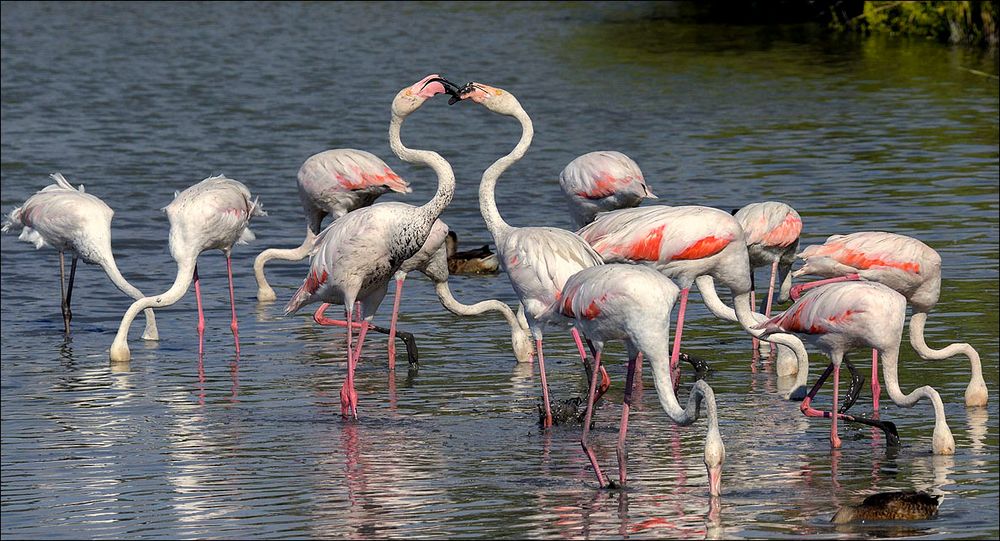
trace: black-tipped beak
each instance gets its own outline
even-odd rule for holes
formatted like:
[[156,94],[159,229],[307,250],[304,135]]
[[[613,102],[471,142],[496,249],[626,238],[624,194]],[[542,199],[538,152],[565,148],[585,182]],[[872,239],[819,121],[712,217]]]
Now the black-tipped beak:
[[444,87],[446,92],[451,96],[449,103],[456,98],[457,94],[462,90],[458,86],[451,82],[446,79],[440,77],[436,77],[427,81],[424,86],[433,82],[437,82],[441,83]]
[[451,94],[451,98],[449,100],[449,105],[453,105],[457,102],[463,100],[461,96],[470,92],[474,89],[472,82],[469,82],[461,88],[457,89],[455,93],[449,92]]

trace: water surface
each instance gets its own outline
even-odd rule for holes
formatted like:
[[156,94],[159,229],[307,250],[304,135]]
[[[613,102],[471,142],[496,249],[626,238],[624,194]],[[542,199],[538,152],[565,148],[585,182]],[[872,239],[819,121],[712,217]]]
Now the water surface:
[[[59,312],[57,256],[2,236],[2,348],[2,528],[4,537],[110,538],[363,537],[836,537],[878,536],[968,538],[997,537],[998,459],[998,82],[997,57],[923,42],[826,37],[816,29],[680,25],[647,18],[642,5],[406,4],[4,4],[2,19],[2,209],[11,210],[60,171],[115,208],[114,247],[122,272],[147,294],[168,288],[176,268],[167,250],[167,220],[160,210],[176,191],[219,172],[247,183],[270,214],[253,225],[259,239],[233,253],[243,356],[233,356],[224,260],[216,251],[200,258],[207,322],[205,359],[198,361],[194,295],[158,313],[161,342],[144,344],[133,327],[132,361],[125,369],[108,367],[107,351],[128,302],[95,267],[78,269],[72,337],[64,340]],[[918,236],[944,257],[943,295],[928,324],[928,343],[970,342],[981,354],[991,400],[987,408],[966,410],[962,399],[969,372],[963,359],[923,362],[904,345],[900,375],[904,390],[931,383],[941,394],[958,448],[954,457],[931,456],[931,408],[894,408],[883,394],[882,418],[897,423],[905,446],[892,452],[868,428],[842,427],[844,447],[831,453],[826,420],[806,419],[777,393],[784,386],[764,364],[751,373],[748,337],[691,303],[684,349],[710,360],[727,454],[719,508],[710,506],[702,454],[705,424],[674,428],[659,408],[649,375],[629,433],[629,490],[598,491],[579,446],[579,426],[537,429],[538,380],[532,366],[514,364],[505,325],[496,317],[461,319],[442,310],[426,277],[407,280],[400,326],[419,337],[421,368],[388,375],[384,336],[372,336],[358,371],[359,422],[339,417],[339,390],[345,372],[343,331],[319,328],[304,314],[284,318],[280,310],[305,275],[307,264],[274,262],[267,269],[280,301],[256,303],[252,258],[267,246],[297,246],[303,231],[294,174],[305,157],[327,148],[350,147],[373,151],[413,184],[414,194],[384,198],[420,204],[434,194],[433,174],[396,160],[387,145],[388,105],[397,90],[431,72],[495,84],[515,93],[536,123],[532,151],[500,180],[497,200],[511,224],[571,227],[556,183],[560,169],[581,152],[615,148],[637,160],[662,204],[698,204],[730,209],[757,200],[782,199],[803,214],[803,246],[837,233],[876,229]],[[468,104],[451,106],[432,100],[408,121],[402,136],[411,147],[436,149],[454,165],[460,187],[443,218],[470,248],[491,241],[478,213],[477,183],[483,169],[517,142],[518,124]],[[837,530],[827,522],[837,507],[878,491],[921,488],[944,496],[938,520],[882,527]],[[625,368],[619,345],[607,355],[614,385],[597,412],[592,439],[602,466],[612,474]],[[550,384],[556,400],[581,394],[586,384],[568,335],[551,331],[546,348]],[[450,285],[459,300],[515,299],[505,277],[453,277]],[[855,408],[870,411],[868,390]],[[813,355],[813,378],[824,362]]]

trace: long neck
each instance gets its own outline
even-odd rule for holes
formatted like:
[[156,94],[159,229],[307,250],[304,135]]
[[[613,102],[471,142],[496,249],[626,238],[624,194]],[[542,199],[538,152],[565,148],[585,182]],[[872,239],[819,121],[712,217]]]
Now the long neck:
[[462,316],[470,316],[482,314],[489,311],[498,311],[512,328],[519,327],[516,316],[509,306],[497,300],[493,299],[478,302],[472,305],[462,304],[453,297],[447,282],[442,282],[435,285],[436,292],[443,306],[452,313]]
[[706,406],[706,412],[709,418],[709,428],[718,430],[717,415],[713,390],[702,380],[698,380],[694,385],[685,408],[681,408],[675,394],[671,377],[668,357],[664,355],[650,356],[656,390],[662,408],[675,423],[684,426],[691,424],[697,419],[700,403],[704,402]]
[[935,360],[942,360],[958,354],[964,355],[969,359],[971,371],[971,379],[966,391],[966,404],[972,406],[986,405],[988,395],[986,385],[983,378],[980,358],[978,352],[970,345],[966,343],[953,343],[941,349],[933,349],[926,343],[924,333],[928,313],[914,311],[910,319],[910,342],[915,351],[924,359]]
[[111,348],[112,361],[128,360],[129,355],[127,345],[128,332],[132,322],[140,311],[150,308],[159,308],[174,304],[183,296],[191,284],[196,262],[196,258],[185,258],[178,261],[178,272],[172,287],[162,294],[138,299],[129,308],[124,315]]
[[299,247],[287,249],[270,248],[263,251],[255,258],[253,269],[258,287],[258,299],[262,301],[269,300],[275,300],[276,294],[267,281],[264,271],[264,265],[270,260],[275,259],[293,261],[298,261],[306,257],[313,246],[316,236],[311,227],[307,226],[306,235],[302,243]]
[[495,161],[482,175],[479,194],[480,209],[485,222],[495,241],[507,234],[511,227],[500,215],[495,198],[495,189],[497,181],[504,171],[523,157],[530,145],[533,138],[533,126],[529,116],[522,108],[518,107],[517,111],[512,115],[522,124],[522,134],[520,140],[511,152]]
[[[130,297],[137,300],[143,298],[142,292],[130,284],[121,274],[115,262],[113,256],[109,255],[100,260],[100,265],[117,288]],[[143,338],[149,340],[158,340],[158,330],[156,324],[155,317],[152,309],[147,309],[145,312],[146,325],[143,333]],[[108,253],[110,254],[110,247]]]
[[931,401],[935,414],[935,426],[933,438],[933,446],[935,454],[952,454],[954,450],[954,442],[951,432],[947,425],[943,403],[937,391],[929,386],[920,387],[909,393],[904,395],[900,389],[897,370],[898,366],[898,347],[890,350],[880,351],[883,371],[883,377],[888,395],[896,405],[908,408],[913,406],[921,400],[925,398]]
[[401,160],[412,163],[430,166],[436,173],[438,180],[438,186],[435,195],[425,204],[419,208],[428,215],[431,222],[439,216],[452,200],[455,188],[455,178],[452,168],[448,162],[437,153],[432,151],[411,149],[402,144],[400,133],[402,124],[406,118],[393,114],[391,119],[389,133],[390,145],[393,151]]

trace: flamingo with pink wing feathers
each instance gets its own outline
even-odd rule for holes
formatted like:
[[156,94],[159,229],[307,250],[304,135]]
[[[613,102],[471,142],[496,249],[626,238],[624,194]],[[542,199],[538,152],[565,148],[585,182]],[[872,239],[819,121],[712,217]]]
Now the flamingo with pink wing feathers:
[[567,165],[560,174],[560,187],[564,195],[577,228],[582,227],[593,221],[597,213],[638,206],[644,199],[653,199],[658,198],[649,188],[638,165],[630,158],[621,152],[613,151],[595,151],[578,156]]

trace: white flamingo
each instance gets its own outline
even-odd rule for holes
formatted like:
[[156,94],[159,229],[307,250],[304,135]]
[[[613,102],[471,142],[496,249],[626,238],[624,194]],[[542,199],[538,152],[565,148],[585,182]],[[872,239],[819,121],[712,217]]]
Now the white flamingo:
[[[18,239],[34,244],[36,248],[50,247],[59,251],[60,282],[65,333],[69,333],[72,316],[71,300],[78,258],[82,258],[85,263],[99,265],[118,289],[133,299],[143,298],[143,294],[122,276],[115,262],[111,246],[111,222],[115,212],[98,197],[85,192],[83,184],[75,189],[60,172],[49,175],[56,183],[44,188],[26,200],[21,207],[15,208],[3,223],[1,231],[6,232],[13,228],[22,228]],[[146,324],[142,338],[148,340],[158,340],[158,333],[153,310],[145,310]],[[68,288],[65,283],[64,251],[73,252]]]
[[[438,187],[434,196],[425,204],[419,207],[398,202],[383,203],[355,210],[337,219],[317,236],[307,278],[286,306],[286,314],[294,313],[303,306],[317,301],[344,305],[348,323],[353,321],[355,300],[361,303],[359,319],[370,322],[385,295],[389,281],[407,259],[415,255],[426,242],[438,217],[451,201],[454,194],[455,178],[450,164],[434,151],[409,149],[402,144],[400,133],[404,120],[433,96],[454,90],[454,85],[436,75],[431,75],[399,91],[392,103],[389,136],[391,146],[395,154],[405,162],[429,165],[437,175]],[[357,417],[357,396],[354,386],[354,371],[368,326],[361,326],[356,352],[353,348],[352,325],[348,325],[348,374],[341,392],[342,415]]]
[[[640,352],[650,360],[661,406],[673,422],[686,426],[697,420],[700,406],[705,405],[708,419],[708,430],[705,441],[704,461],[707,468],[711,496],[721,495],[721,471],[726,452],[719,431],[716,403],[713,390],[702,379],[695,382],[685,409],[681,408],[675,395],[670,366],[669,331],[671,312],[680,290],[673,282],[652,268],[638,265],[608,264],[582,269],[566,281],[561,298],[551,309],[573,319],[583,333],[595,346],[595,365],[600,366],[604,342],[611,340],[624,340],[629,359],[617,449],[620,485],[626,484],[626,457],[625,442],[634,378],[641,378]],[[590,387],[581,443],[602,488],[611,485],[601,471],[594,453],[588,443],[597,379],[595,370]]]
[[[496,113],[517,119],[523,128],[520,140],[511,152],[495,161],[482,175],[479,192],[480,211],[496,245],[500,263],[521,303],[527,324],[535,339],[545,411],[544,427],[553,426],[542,347],[543,332],[546,324],[571,325],[573,321],[556,313],[545,319],[540,319],[548,307],[560,297],[563,285],[568,278],[584,268],[603,264],[601,258],[583,239],[571,232],[554,227],[513,227],[504,220],[496,206],[495,189],[498,179],[506,169],[523,157],[530,145],[533,137],[533,126],[529,117],[516,98],[509,92],[480,83],[470,83],[463,88],[459,99],[473,101]],[[579,335],[574,327],[572,331],[582,358],[586,361]],[[605,371],[601,370],[605,390],[610,383]]]
[[[650,265],[674,280],[681,289],[681,298],[671,357],[671,365],[676,386],[681,341],[688,293],[691,286],[696,284],[711,312],[718,317],[739,323],[751,336],[758,336],[761,332],[752,328],[766,318],[753,312],[750,303],[750,269],[748,252],[743,231],[736,219],[728,213],[714,208],[698,206],[652,206],[619,210],[600,214],[594,222],[580,230],[579,234],[609,263],[618,262],[642,263]],[[808,368],[808,358],[801,341],[793,335],[775,333],[769,340],[790,350],[791,354],[779,352],[777,366],[779,375],[797,374],[795,385],[787,397],[794,398],[804,394]],[[731,290],[735,310],[726,306],[715,291],[714,279]]]
[[264,275],[264,264],[273,259],[298,261],[307,257],[317,234],[321,231],[323,219],[328,215],[334,220],[355,209],[371,205],[380,196],[389,192],[408,193],[412,191],[407,182],[393,172],[391,168],[376,156],[363,150],[347,149],[330,149],[311,156],[301,166],[297,175],[298,194],[305,214],[307,225],[306,235],[300,247],[289,249],[270,248],[261,252],[254,261],[254,272],[258,287],[257,298],[261,301],[273,301],[277,296]]
[[125,362],[131,358],[127,342],[129,329],[138,312],[148,308],[160,308],[171,305],[180,300],[194,281],[198,312],[199,358],[203,355],[204,318],[196,260],[202,252],[215,249],[221,250],[226,256],[232,314],[231,325],[237,357],[240,351],[237,319],[232,278],[231,253],[234,245],[247,243],[255,238],[248,225],[253,217],[266,215],[258,201],[241,182],[221,176],[207,178],[175,195],[174,200],[164,208],[170,224],[169,245],[171,254],[178,266],[177,276],[172,286],[162,294],[138,299],[129,308],[124,315],[110,350],[111,362]]
[[831,447],[838,448],[842,445],[837,433],[837,420],[843,414],[831,414],[838,411],[839,367],[849,349],[863,346],[874,348],[881,354],[884,378],[889,396],[898,406],[910,408],[922,398],[931,400],[935,413],[935,423],[932,446],[935,454],[954,455],[955,443],[945,418],[943,403],[938,393],[930,386],[920,387],[906,396],[900,390],[897,373],[899,350],[905,318],[906,298],[887,286],[874,282],[847,282],[825,285],[801,297],[785,312],[761,324],[765,336],[774,332],[790,332],[798,334],[823,351],[833,363],[834,394],[831,412],[821,412],[810,407],[810,401],[826,376],[825,374],[802,403],[801,410],[808,416],[832,418]]
[[[792,289],[793,298],[815,285],[845,280],[864,280],[882,283],[902,294],[913,308],[909,326],[910,344],[922,359],[941,360],[956,355],[965,355],[970,362],[971,378],[965,393],[965,404],[970,407],[985,406],[988,400],[988,392],[982,373],[981,361],[978,353],[969,343],[953,343],[941,349],[932,349],[926,342],[924,331],[928,314],[939,300],[941,285],[941,257],[937,252],[919,240],[908,236],[885,232],[860,232],[847,235],[833,235],[823,245],[807,246],[799,256],[805,263],[793,276],[799,276],[812,274],[832,278],[827,280],[799,285]],[[877,353],[873,351],[872,385],[874,398],[874,407],[877,412],[880,391],[877,378]]]
[[[401,291],[402,281],[410,271],[419,271],[432,280],[435,286],[435,290],[442,305],[453,314],[461,316],[473,316],[495,311],[501,314],[511,328],[512,349],[518,362],[531,362],[533,348],[526,324],[522,325],[510,307],[498,300],[491,299],[467,305],[456,300],[451,292],[448,282],[450,276],[449,265],[449,246],[447,240],[450,236],[448,226],[438,218],[434,224],[427,240],[416,254],[404,262],[394,276],[397,283],[397,292]],[[322,316],[329,304],[324,304],[314,315],[314,319],[321,325],[346,326],[345,322],[326,318]],[[389,343],[393,344],[396,331],[396,315],[398,311],[398,300],[394,300],[394,310],[389,331]],[[389,369],[394,370],[394,348],[390,347],[389,354]],[[362,325],[367,325],[370,331],[376,328],[366,323],[353,323],[355,328],[360,329]]]
[[645,198],[658,198],[649,188],[638,165],[630,158],[621,152],[613,151],[594,151],[579,156],[570,162],[560,173],[560,187],[564,195],[577,228],[580,228],[592,222],[597,213],[638,206]]

